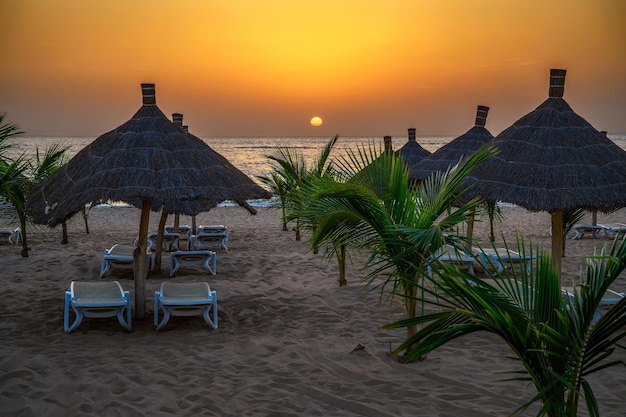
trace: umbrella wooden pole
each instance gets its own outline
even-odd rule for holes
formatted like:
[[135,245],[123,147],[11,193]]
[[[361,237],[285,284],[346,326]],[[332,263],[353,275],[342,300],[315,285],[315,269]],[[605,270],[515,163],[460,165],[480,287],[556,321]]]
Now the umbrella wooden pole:
[[134,262],[136,266],[134,279],[135,283],[135,319],[142,320],[145,318],[146,289],[147,271],[147,237],[149,224],[150,208],[150,199],[143,199],[142,204],[138,241],[138,247],[135,251],[135,257]]
[[559,281],[559,285],[561,285],[561,269],[563,249],[563,215],[561,211],[551,213],[552,239],[552,259],[553,265],[557,271]]
[[155,261],[153,269],[155,272],[160,273],[161,269],[162,250],[164,237],[164,230],[168,215],[165,211],[162,211],[161,217],[159,222],[157,234],[157,246],[155,249]]

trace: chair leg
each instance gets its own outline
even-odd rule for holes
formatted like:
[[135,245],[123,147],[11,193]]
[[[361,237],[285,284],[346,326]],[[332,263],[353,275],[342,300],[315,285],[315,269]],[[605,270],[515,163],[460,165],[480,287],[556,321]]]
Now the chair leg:
[[159,302],[160,292],[156,291],[158,292],[155,292],[154,305],[154,312],[153,314],[154,318],[153,322],[154,322],[155,327],[158,327],[159,317]]
[[[126,306],[118,311],[117,317],[119,322],[126,330],[130,331],[132,328],[131,317],[131,313],[130,296],[129,292],[125,292]],[[126,313],[126,318],[124,317],[124,313]]]
[[180,263],[178,259],[172,255],[171,254],[170,261],[170,278],[174,276],[177,271],[180,267]]
[[204,260],[204,267],[213,275],[217,274],[216,273],[216,255],[213,253],[209,255],[209,257]]
[[100,277],[101,279],[110,268],[110,263],[105,259],[102,260],[100,275]]
[[[218,325],[217,320],[218,320],[217,311],[215,310],[213,305],[211,305],[206,308],[203,312],[203,316],[206,323],[210,325],[212,328],[217,329]],[[211,309],[212,311],[213,309],[213,319],[211,319],[210,314]]]

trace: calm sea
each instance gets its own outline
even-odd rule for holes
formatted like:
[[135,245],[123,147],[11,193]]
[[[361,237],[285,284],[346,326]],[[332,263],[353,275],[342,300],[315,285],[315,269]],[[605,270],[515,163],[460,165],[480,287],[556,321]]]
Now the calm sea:
[[[310,161],[317,159],[320,153],[331,137],[204,137],[203,140],[212,148],[226,158],[236,167],[256,181],[258,175],[266,175],[270,169],[269,161],[266,156],[272,153],[278,147],[289,147],[295,149]],[[23,154],[28,158],[35,158],[37,147],[40,153],[53,144],[59,143],[65,146],[69,146],[68,157],[72,157],[96,138],[92,137],[62,137],[20,136],[13,140],[9,155],[13,158]],[[382,137],[340,137],[331,156],[337,156],[345,153],[346,149],[356,150],[358,145],[365,145],[373,143],[382,148],[383,144]],[[415,138],[421,146],[432,153],[455,138],[455,136],[426,136]],[[626,151],[626,134],[607,135],[618,145]],[[406,136],[392,138],[393,149],[399,149],[408,141]]]

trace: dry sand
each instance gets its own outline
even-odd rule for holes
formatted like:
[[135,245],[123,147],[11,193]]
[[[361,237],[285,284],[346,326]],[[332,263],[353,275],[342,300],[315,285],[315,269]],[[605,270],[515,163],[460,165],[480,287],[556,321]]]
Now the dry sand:
[[[535,395],[534,388],[518,381],[501,382],[503,371],[520,369],[518,363],[507,358],[510,352],[500,340],[485,333],[463,338],[432,353],[426,360],[404,366],[388,355],[390,349],[402,341],[404,330],[382,331],[379,326],[402,318],[401,305],[379,306],[377,294],[362,294],[361,273],[356,264],[348,268],[348,286],[338,287],[336,263],[324,264],[322,255],[309,252],[305,241],[295,242],[293,232],[282,232],[277,211],[261,209],[256,217],[239,208],[218,208],[198,216],[198,224],[227,224],[230,229],[230,252],[217,250],[217,275],[211,277],[196,269],[181,270],[173,280],[179,282],[207,280],[219,296],[219,329],[213,330],[199,317],[173,317],[163,331],[155,332],[152,322],[153,293],[167,277],[168,259],[165,255],[162,273],[148,275],[147,319],[133,322],[133,331],[125,333],[115,319],[87,319],[69,336],[63,332],[63,295],[71,280],[98,280],[102,251],[116,243],[132,244],[140,221],[138,209],[92,209],[89,220],[91,234],[86,234],[80,215],[69,223],[70,244],[60,245],[61,230],[43,229],[30,233],[30,258],[20,258],[20,248],[0,243],[0,416],[399,416],[482,417],[507,415]],[[599,372],[590,378],[604,416],[625,416],[626,368],[622,365]],[[517,228],[529,239],[549,246],[549,215],[504,206],[505,221],[500,226],[511,243]],[[584,262],[583,257],[610,241],[603,239],[568,240],[564,265],[564,280],[575,278]],[[133,292],[132,272],[115,269],[102,279],[119,281],[124,288]],[[626,222],[625,210],[599,217],[599,222]],[[0,228],[13,227],[16,223],[7,210],[0,211]],[[486,222],[477,226],[476,236],[486,238]],[[614,289],[626,291],[626,277],[621,277]],[[626,351],[617,348],[616,359],[626,360]],[[151,214],[151,230],[155,230],[159,215]],[[536,407],[519,415],[534,416]],[[181,225],[191,221],[182,217]]]

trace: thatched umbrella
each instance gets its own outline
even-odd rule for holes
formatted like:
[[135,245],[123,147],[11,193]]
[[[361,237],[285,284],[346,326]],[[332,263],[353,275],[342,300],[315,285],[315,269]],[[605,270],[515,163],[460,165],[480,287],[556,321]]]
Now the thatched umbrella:
[[[480,147],[494,138],[492,134],[484,127],[486,123],[489,107],[478,104],[475,119],[475,125],[465,133],[446,144],[433,153],[425,157],[411,168],[409,174],[410,180],[417,182],[423,181],[435,172],[444,172],[457,164],[465,157],[469,156]],[[473,214],[468,223],[467,235],[470,239],[468,243],[468,250],[471,250],[471,238],[473,234],[474,220]]]
[[237,200],[269,198],[271,194],[263,189],[200,139],[187,133],[169,121],[156,105],[155,84],[142,84],[143,105],[130,120],[113,130],[102,135],[75,155],[71,160],[55,173],[35,186],[28,197],[29,210],[36,222],[53,227],[77,213],[88,203],[94,204],[109,201],[124,201],[142,209],[139,231],[138,248],[135,252],[135,312],[137,318],[142,319],[145,313],[145,293],[147,237],[150,210],[193,215],[206,211],[225,200]]
[[396,153],[396,154],[401,156],[406,164],[410,168],[415,165],[425,157],[431,154],[430,152],[424,149],[416,140],[416,128],[408,128],[408,139],[407,143],[400,148]]
[[626,152],[573,111],[563,98],[566,70],[552,69],[550,77],[549,98],[533,111],[522,117],[490,142],[499,149],[499,154],[474,169],[467,180],[472,187],[467,195],[481,197],[486,200],[509,202],[526,208],[532,211],[546,211],[551,214],[552,230],[552,252],[554,265],[561,275],[562,239],[563,231],[562,212],[571,209],[597,210],[607,212],[626,206]]
[[489,109],[490,107],[479,105],[476,112],[475,124],[472,128],[462,135],[454,139],[431,154],[426,156],[410,168],[409,179],[416,181],[422,181],[435,172],[444,172],[453,166],[459,163],[462,158],[470,155],[481,146],[493,138],[493,135],[484,127]]

